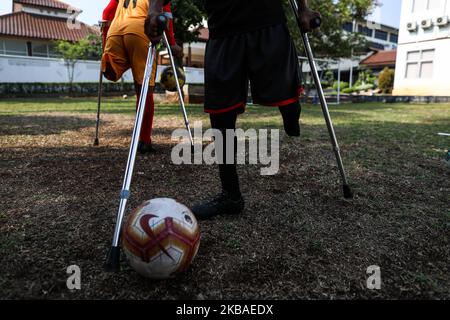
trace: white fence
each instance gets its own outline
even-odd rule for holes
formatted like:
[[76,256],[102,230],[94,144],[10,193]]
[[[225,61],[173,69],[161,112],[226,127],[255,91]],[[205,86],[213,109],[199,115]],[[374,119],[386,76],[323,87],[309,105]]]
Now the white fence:
[[[34,57],[27,57],[4,55],[0,55],[0,83],[63,83],[68,82],[68,73],[66,65],[62,59]],[[96,82],[99,78],[99,71],[100,63],[96,61],[80,61],[75,65],[74,76],[74,82]],[[191,68],[185,68],[186,76],[186,82],[189,84],[204,84],[204,73],[203,69]],[[123,75],[124,81],[129,82],[134,81],[130,70]],[[158,74],[157,79],[159,79],[159,74],[165,66],[158,66]]]

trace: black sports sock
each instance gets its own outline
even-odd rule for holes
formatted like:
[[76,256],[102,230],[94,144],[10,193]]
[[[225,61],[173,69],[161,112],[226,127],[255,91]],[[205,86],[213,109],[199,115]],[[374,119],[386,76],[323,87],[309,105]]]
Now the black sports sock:
[[[219,174],[223,191],[224,191],[233,198],[237,199],[241,197],[239,182],[237,171],[236,164],[228,164],[219,164]],[[210,115],[211,125],[212,128],[220,130],[222,134],[223,140],[223,146],[222,151],[224,162],[226,161],[227,157],[226,147],[227,143],[226,130],[229,129],[235,129],[237,117],[237,112],[229,112],[222,114]],[[236,148],[234,148],[234,159],[236,159]]]
[[298,101],[287,106],[278,107],[282,115],[284,127],[286,134],[290,136],[300,136],[300,124],[299,124],[301,113],[301,107]]

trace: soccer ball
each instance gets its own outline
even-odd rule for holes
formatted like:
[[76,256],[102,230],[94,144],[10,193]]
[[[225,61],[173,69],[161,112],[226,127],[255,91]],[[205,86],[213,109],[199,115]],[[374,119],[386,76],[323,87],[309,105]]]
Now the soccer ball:
[[124,251],[132,267],[141,275],[148,278],[157,279],[164,279],[171,278],[182,272],[186,271],[196,255],[200,244],[200,236],[199,227],[196,219],[192,212],[185,206],[172,199],[164,198],[159,198],[145,202],[134,211],[130,216],[124,229],[122,238]]
[[[160,79],[160,83],[163,88],[168,91],[172,92],[176,92],[177,90],[176,82],[173,70],[171,67],[166,67],[161,74]],[[183,69],[179,67],[177,67],[177,73],[179,81],[180,87],[181,88],[183,87],[186,81],[186,77]]]

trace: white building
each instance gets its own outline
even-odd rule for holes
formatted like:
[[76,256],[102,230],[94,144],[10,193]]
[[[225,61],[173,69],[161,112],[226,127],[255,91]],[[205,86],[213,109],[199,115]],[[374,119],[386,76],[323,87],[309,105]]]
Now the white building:
[[[99,33],[96,28],[75,20],[68,24],[68,19],[81,10],[74,8],[59,0],[10,0],[6,7],[10,10],[0,17],[0,83],[63,83],[68,82],[67,66],[54,50],[54,42],[58,40],[77,41],[86,37],[91,33]],[[98,82],[100,63],[96,61],[80,61],[75,65],[74,76],[74,82]],[[196,84],[204,82],[203,69],[185,68],[187,84]],[[127,82],[134,81],[130,70],[123,75],[123,80]],[[191,56],[194,61],[194,66],[201,58],[194,52]],[[158,66],[158,79],[161,72],[164,66]]]
[[364,20],[360,21],[355,21],[347,23],[343,26],[344,30],[348,32],[356,32],[360,33],[365,36],[368,43],[368,49],[375,51],[391,50],[395,50],[397,46],[399,30],[394,27],[368,20]]
[[450,96],[450,25],[449,21],[450,11],[450,0],[403,0],[402,5],[399,40],[397,55],[396,72],[394,90],[393,95],[434,96]]

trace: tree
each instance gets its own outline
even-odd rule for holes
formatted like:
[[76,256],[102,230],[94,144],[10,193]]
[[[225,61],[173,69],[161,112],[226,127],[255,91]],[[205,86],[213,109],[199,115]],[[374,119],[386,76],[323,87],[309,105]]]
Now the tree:
[[[322,16],[322,27],[314,32],[310,38],[311,45],[317,57],[326,58],[337,58],[350,57],[353,48],[354,52],[362,51],[366,44],[364,36],[356,32],[347,32],[343,30],[344,24],[365,18],[373,9],[378,4],[377,0],[309,0],[309,4],[311,8],[320,12]],[[300,35],[295,17],[293,13],[288,0],[283,0],[287,14],[288,22],[288,26],[298,49],[303,51]],[[300,51],[303,56],[305,54]]]
[[388,94],[392,93],[393,88],[394,86],[395,72],[394,70],[387,67],[383,69],[383,70],[379,75],[379,81],[378,79],[379,85],[379,89],[380,89],[382,93]]
[[327,87],[328,87],[332,86],[335,80],[334,73],[332,70],[327,70],[324,75],[323,80],[325,81],[323,81],[326,86]]
[[198,38],[199,33],[198,29],[203,25],[202,23],[206,15],[203,4],[203,0],[172,0],[171,2],[174,19],[174,31],[176,40],[179,44],[195,42]]
[[88,42],[86,47],[85,48],[85,58],[88,60],[94,60],[96,61],[101,60],[103,50],[102,45],[102,39],[100,35],[94,34],[90,34],[85,38]]
[[63,40],[56,41],[55,51],[60,54],[64,60],[65,65],[67,69],[68,80],[70,85],[70,91],[72,91],[72,85],[74,80],[75,72],[75,66],[79,60],[99,60],[101,57],[102,48],[101,45],[101,39],[96,35],[92,34],[76,42],[71,42]]

